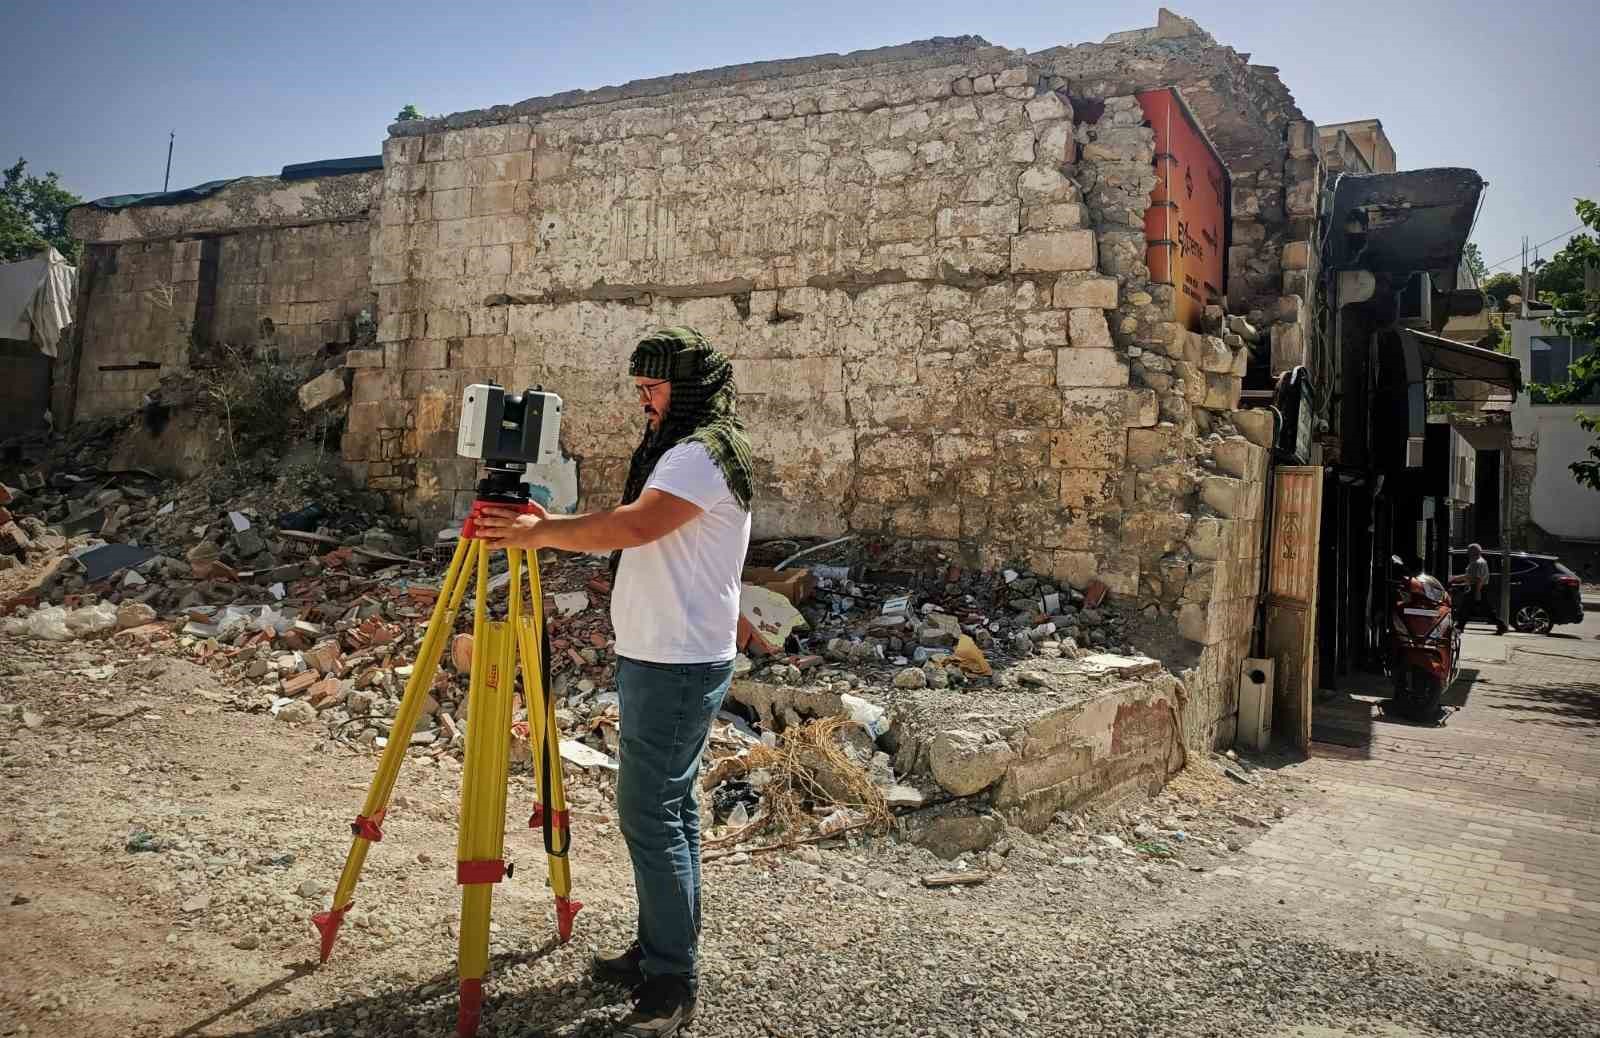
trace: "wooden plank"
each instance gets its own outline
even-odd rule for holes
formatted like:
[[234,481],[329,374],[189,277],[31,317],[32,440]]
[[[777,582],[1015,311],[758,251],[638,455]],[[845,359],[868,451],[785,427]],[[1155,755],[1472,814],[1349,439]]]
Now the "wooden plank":
[[1273,525],[1269,559],[1269,595],[1266,613],[1266,652],[1277,661],[1273,711],[1275,731],[1297,748],[1306,749],[1311,742],[1317,590],[1323,479],[1321,466],[1282,466],[1274,471]]
[[923,875],[920,880],[923,886],[931,889],[962,885],[977,885],[988,881],[991,877],[991,873],[984,871],[968,871],[964,872],[942,872]]
[[1315,604],[1321,511],[1322,468],[1318,466],[1283,466],[1274,470],[1275,492],[1272,522],[1272,550],[1269,595],[1279,602],[1310,606]]

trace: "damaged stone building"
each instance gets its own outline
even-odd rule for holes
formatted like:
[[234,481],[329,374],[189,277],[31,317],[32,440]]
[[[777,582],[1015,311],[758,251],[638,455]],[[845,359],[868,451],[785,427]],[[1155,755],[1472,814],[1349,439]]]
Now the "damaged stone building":
[[[985,570],[1016,564],[1081,588],[1094,581],[1188,646],[1170,659],[1184,744],[1225,747],[1235,739],[1239,674],[1261,624],[1267,481],[1277,434],[1271,392],[1276,374],[1311,364],[1323,163],[1317,129],[1302,116],[1277,71],[1218,43],[1192,22],[1163,11],[1157,27],[1028,54],[967,37],[678,75],[392,125],[378,170],[319,169],[309,176],[239,180],[193,201],[73,211],[73,229],[89,243],[69,388],[79,417],[128,408],[160,377],[215,341],[342,356],[350,393],[342,449],[349,472],[433,531],[463,515],[479,473],[454,451],[462,387],[477,382],[544,386],[566,400],[563,442],[584,508],[615,502],[639,426],[625,359],[647,328],[694,325],[732,357],[759,466],[756,537],[881,536]],[[365,310],[375,323],[374,341],[357,345],[352,321]],[[174,337],[175,314],[193,331]]]

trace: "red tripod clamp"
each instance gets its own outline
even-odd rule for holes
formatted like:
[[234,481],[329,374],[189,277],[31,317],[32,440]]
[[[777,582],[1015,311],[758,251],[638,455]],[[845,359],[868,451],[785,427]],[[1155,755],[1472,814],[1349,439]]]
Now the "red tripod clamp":
[[489,883],[498,883],[512,875],[514,870],[514,865],[508,864],[502,859],[494,860],[470,860],[457,862],[457,885],[471,885]]
[[[550,811],[552,830],[565,831],[569,829],[570,814],[568,810]],[[530,829],[539,828],[543,825],[546,810],[543,804],[535,804],[528,824]]]
[[531,502],[525,502],[520,505],[502,501],[493,501],[481,499],[475,499],[461,530],[461,538],[466,539],[473,539],[477,537],[476,522],[485,506],[494,506],[504,508],[514,508],[521,514],[534,514],[539,510],[539,506]]
[[372,842],[380,842],[383,837],[381,827],[386,811],[380,810],[370,817],[359,814],[351,824],[352,833],[356,836]]

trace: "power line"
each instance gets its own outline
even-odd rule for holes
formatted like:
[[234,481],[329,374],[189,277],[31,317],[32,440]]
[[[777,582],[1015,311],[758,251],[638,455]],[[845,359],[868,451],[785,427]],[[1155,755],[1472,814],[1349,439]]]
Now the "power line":
[[[1530,248],[1536,249],[1584,229],[1586,225],[1580,224],[1533,246]],[[1519,252],[1503,260],[1487,266],[1486,271],[1494,270],[1512,261],[1520,259],[1523,254],[1520,250]]]

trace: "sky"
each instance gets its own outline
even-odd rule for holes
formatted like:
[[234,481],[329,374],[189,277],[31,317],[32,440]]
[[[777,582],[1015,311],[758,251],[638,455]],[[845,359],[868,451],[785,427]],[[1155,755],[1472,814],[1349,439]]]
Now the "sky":
[[[86,2],[0,4],[0,57],[7,72],[0,111],[0,159],[28,158],[30,172],[58,171],[66,187],[86,198],[161,189],[169,131],[176,131],[170,182],[174,188],[232,176],[272,174],[288,163],[377,153],[394,114],[409,102],[431,115],[508,103],[555,92],[732,64],[889,45],[935,36],[978,35],[997,45],[1036,51],[1154,24],[1157,4],[1023,0],[991,5],[931,0],[809,0],[805,4],[709,0],[692,3],[436,3],[280,0],[274,3]],[[1337,5],[1174,0],[1174,9],[1261,64],[1275,65],[1307,117],[1321,124],[1380,117],[1403,169],[1445,165],[1474,167],[1490,182],[1474,237],[1491,266],[1515,271],[1524,235],[1551,254],[1575,225],[1574,197],[1600,198],[1600,124],[1592,41],[1600,37],[1600,5],[1590,0],[1530,0],[1484,8],[1453,0],[1347,0]]]

